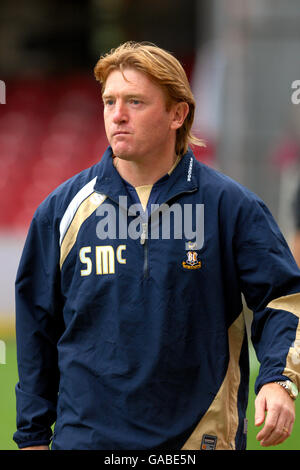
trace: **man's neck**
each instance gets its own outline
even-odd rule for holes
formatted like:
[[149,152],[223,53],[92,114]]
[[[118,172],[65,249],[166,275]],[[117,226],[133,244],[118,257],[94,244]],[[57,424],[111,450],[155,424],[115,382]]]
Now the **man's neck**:
[[130,159],[130,161],[116,157],[114,157],[114,165],[121,177],[135,187],[149,185],[153,184],[165,175],[173,170],[180,158],[174,153],[171,157],[162,161],[156,162],[155,163],[152,159],[150,163],[145,161],[141,162],[136,162]]

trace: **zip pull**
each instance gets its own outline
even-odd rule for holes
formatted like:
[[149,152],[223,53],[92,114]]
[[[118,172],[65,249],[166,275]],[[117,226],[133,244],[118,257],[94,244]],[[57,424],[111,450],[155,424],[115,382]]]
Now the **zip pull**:
[[142,232],[140,240],[140,242],[143,246],[144,244],[146,239],[148,227],[148,224],[147,223],[143,223],[142,226]]

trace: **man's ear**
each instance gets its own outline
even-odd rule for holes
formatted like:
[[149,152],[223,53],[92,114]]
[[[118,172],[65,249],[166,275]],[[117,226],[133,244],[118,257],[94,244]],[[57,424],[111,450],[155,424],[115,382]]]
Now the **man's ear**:
[[181,127],[185,120],[189,112],[189,107],[188,103],[184,102],[177,102],[179,103],[174,103],[172,109],[172,114],[171,129],[176,130]]

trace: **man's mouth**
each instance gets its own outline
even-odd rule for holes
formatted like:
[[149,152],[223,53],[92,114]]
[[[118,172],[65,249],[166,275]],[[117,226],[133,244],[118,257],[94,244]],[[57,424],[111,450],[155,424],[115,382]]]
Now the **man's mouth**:
[[127,131],[119,130],[121,131],[117,131],[113,133],[113,136],[123,135],[127,135],[131,133]]

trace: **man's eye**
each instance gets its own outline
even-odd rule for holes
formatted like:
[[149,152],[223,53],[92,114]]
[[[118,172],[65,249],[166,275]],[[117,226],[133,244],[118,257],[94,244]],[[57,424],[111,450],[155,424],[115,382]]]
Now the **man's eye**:
[[136,105],[140,104],[141,101],[137,99],[131,99],[130,102],[131,104]]
[[106,105],[104,106],[109,106],[113,105],[114,101],[111,99],[107,100],[105,100],[104,104]]

